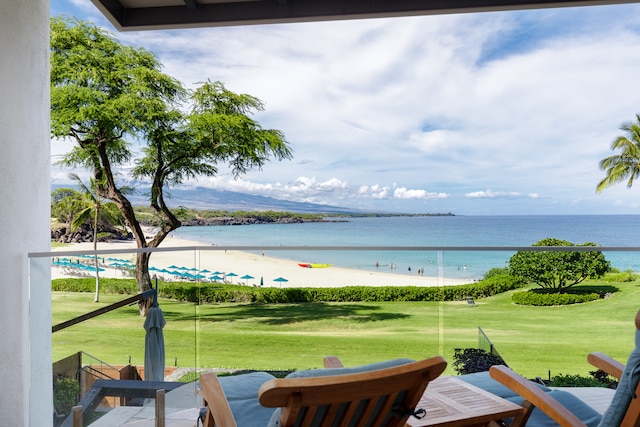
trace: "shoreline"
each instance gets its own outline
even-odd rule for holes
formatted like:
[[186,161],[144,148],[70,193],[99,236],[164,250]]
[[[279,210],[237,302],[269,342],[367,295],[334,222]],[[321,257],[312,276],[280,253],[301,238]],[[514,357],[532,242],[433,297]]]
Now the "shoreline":
[[[333,287],[356,286],[436,286],[469,284],[468,280],[422,276],[417,275],[415,271],[410,273],[361,270],[333,266],[325,268],[301,268],[296,261],[271,256],[267,253],[259,254],[241,251],[216,249],[212,244],[211,250],[183,251],[174,252],[166,251],[153,253],[150,258],[150,267],[172,271],[187,271],[169,267],[185,267],[192,272],[199,272],[208,278],[214,273],[219,272],[218,276],[225,276],[227,282],[259,287],[261,279],[264,287]],[[175,237],[167,237],[159,247],[165,249],[194,246],[203,247],[203,242],[193,241]],[[98,250],[132,249],[137,247],[134,241],[118,242],[98,242]],[[53,248],[51,252],[78,251],[93,251],[93,242],[74,243],[64,247]],[[110,277],[123,278],[122,269],[107,267],[99,273],[101,277]],[[63,277],[75,277],[70,274],[65,274],[65,268],[52,266],[52,279]],[[168,281],[177,281],[177,276],[164,272],[150,271],[151,274]],[[135,259],[132,253],[120,256],[114,255],[108,258],[118,258],[131,261]],[[114,264],[109,260],[104,258],[104,264]],[[288,281],[273,281],[278,278],[284,278]],[[88,269],[86,274],[95,277]],[[248,274],[251,278],[241,279]]]

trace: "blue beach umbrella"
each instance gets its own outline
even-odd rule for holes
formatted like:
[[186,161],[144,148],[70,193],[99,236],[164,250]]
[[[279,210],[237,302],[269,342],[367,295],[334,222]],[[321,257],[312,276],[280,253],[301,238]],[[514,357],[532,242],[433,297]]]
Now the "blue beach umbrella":
[[249,279],[253,279],[254,277],[250,275],[245,275],[240,278],[246,280],[248,286],[248,281]]
[[279,282],[281,284],[285,282],[288,282],[288,280],[282,277],[279,277],[273,280],[275,282]]
[[210,280],[219,281],[223,279],[221,276],[215,275],[213,275],[209,277]]

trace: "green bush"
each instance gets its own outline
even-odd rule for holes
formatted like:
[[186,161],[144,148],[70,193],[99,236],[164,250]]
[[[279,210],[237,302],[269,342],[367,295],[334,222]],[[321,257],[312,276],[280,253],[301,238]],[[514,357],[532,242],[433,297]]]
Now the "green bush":
[[59,414],[67,414],[71,413],[71,409],[75,405],[79,398],[80,392],[80,384],[75,380],[61,377],[55,379],[53,387],[53,395],[54,410]]
[[[61,278],[52,280],[52,291],[71,292],[95,292],[95,278],[88,277],[86,278]],[[138,293],[138,288],[135,279],[100,278],[100,290],[102,293],[113,294],[121,294],[132,295]]]
[[603,293],[597,292],[579,291],[568,293],[559,294],[552,291],[550,292],[544,289],[533,289],[523,292],[515,292],[512,296],[512,301],[516,304],[520,305],[541,306],[551,306],[566,305],[582,303],[596,300],[604,297]]
[[454,357],[453,368],[459,375],[471,374],[472,373],[488,371],[491,366],[498,365],[504,365],[505,363],[501,357],[488,352],[484,349],[470,348],[465,348],[463,349],[455,349],[453,359]]
[[638,277],[639,276],[629,269],[622,272],[618,271],[617,270],[607,274],[602,278],[603,281],[610,282],[633,282],[637,281]]
[[578,375],[573,375],[569,374],[565,375],[561,374],[552,377],[548,385],[554,387],[607,387],[607,385],[596,378],[592,377],[594,376],[589,377]]
[[590,375],[597,381],[601,383],[604,387],[616,389],[618,384],[618,379],[614,377],[608,373],[600,369],[594,371],[590,371]]
[[496,267],[491,269],[484,274],[483,279],[488,279],[493,277],[498,276],[510,275],[509,270],[507,267]]
[[[174,282],[160,282],[159,293],[161,297],[200,304],[205,303],[239,302],[244,303],[292,303],[315,302],[378,302],[401,301],[463,301],[468,297],[480,299],[522,287],[522,282],[504,274],[499,274],[469,285],[434,287],[415,287],[411,286],[385,287],[352,286],[335,288],[268,288],[210,283]],[[52,290],[68,292],[95,292],[95,280],[90,278],[66,278],[52,280]],[[100,288],[102,293],[127,294],[137,294],[137,285],[134,279],[101,279]]]

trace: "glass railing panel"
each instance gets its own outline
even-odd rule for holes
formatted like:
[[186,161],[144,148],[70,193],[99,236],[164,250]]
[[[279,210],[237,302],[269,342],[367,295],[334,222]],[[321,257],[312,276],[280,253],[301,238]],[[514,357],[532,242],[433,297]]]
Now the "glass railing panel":
[[[509,364],[512,355],[528,352],[550,370],[560,366],[577,366],[584,370],[586,354],[590,350],[607,351],[603,348],[588,349],[557,359],[568,340],[589,330],[589,318],[584,318],[584,331],[567,331],[561,323],[541,342],[536,341],[536,318],[557,309],[524,310],[512,304],[510,294],[470,301],[463,297],[453,302],[444,297],[446,287],[479,281],[490,269],[505,267],[510,257],[518,250],[531,250],[531,247],[455,248],[411,247],[291,247],[257,245],[253,246],[206,246],[162,249],[151,254],[150,270],[161,296],[159,300],[166,322],[163,332],[165,345],[165,364],[169,373],[174,367],[180,374],[166,376],[172,382],[184,373],[195,379],[199,370],[217,368],[227,369],[292,370],[320,367],[324,355],[348,356],[344,364],[354,365],[399,357],[422,358],[441,353],[450,363],[447,374],[456,375],[451,366],[455,349],[487,346],[488,340]],[[31,309],[35,316],[51,316],[54,325],[120,301],[137,292],[133,272],[136,250],[86,252],[60,251],[31,259]],[[137,303],[133,302],[51,334],[52,361],[86,391],[97,378],[136,378],[135,372],[143,378],[145,332]],[[288,288],[309,287],[380,286],[384,285],[428,287],[437,295],[429,301],[393,303],[357,302],[256,304],[251,300],[245,300],[242,291],[225,302],[208,302],[206,296],[223,283],[275,292]],[[603,252],[617,270],[640,271],[638,248],[607,247]],[[99,415],[121,406],[150,403],[145,399],[105,399],[97,411]],[[62,287],[64,277],[83,278],[83,289]],[[100,285],[99,302],[95,302],[95,255],[98,255]],[[116,289],[115,278],[131,278],[127,289]],[[54,280],[53,294],[46,294],[49,273]],[[192,407],[200,406],[200,399],[193,393]],[[505,309],[514,314],[505,321]],[[527,365],[515,365],[517,369],[526,371]],[[477,328],[482,327],[482,342]]]
[[[135,276],[136,253],[128,250],[118,251],[68,251],[63,249],[45,258],[37,258],[37,263],[46,265],[52,279],[48,286],[54,290],[45,305],[52,310],[51,322],[54,332],[50,334],[54,379],[54,425],[63,425],[72,405],[77,403],[102,380],[130,380],[149,379],[145,372],[145,318],[140,315],[139,301],[133,300],[138,292]],[[177,368],[182,366],[197,367],[197,303],[177,303],[167,299],[160,299],[160,307],[169,326],[164,330],[165,370],[161,377],[173,382],[179,374]],[[102,416],[115,410],[120,411],[128,410],[132,417],[149,417],[149,406],[154,404],[147,390],[119,390],[120,396],[110,395],[96,401],[96,407],[91,409],[91,415],[85,417],[86,425],[97,421]],[[152,256],[189,260],[174,275],[152,269],[151,273],[153,286],[163,286],[163,279],[176,280],[179,274],[197,270],[196,251],[186,249],[166,255],[160,251]],[[193,393],[192,406],[200,405],[200,399]],[[96,254],[97,258],[97,282],[96,277]],[[173,322],[178,317],[181,322]]]

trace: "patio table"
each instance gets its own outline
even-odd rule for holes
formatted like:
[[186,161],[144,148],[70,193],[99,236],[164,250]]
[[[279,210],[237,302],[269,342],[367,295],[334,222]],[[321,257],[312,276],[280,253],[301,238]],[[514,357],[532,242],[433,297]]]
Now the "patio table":
[[412,427],[439,426],[457,427],[474,426],[485,426],[492,422],[522,414],[524,410],[521,406],[492,394],[452,376],[442,376],[430,382],[417,407],[426,409],[426,416],[420,420],[410,416],[407,424]]

